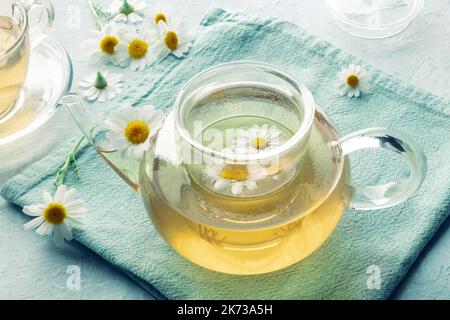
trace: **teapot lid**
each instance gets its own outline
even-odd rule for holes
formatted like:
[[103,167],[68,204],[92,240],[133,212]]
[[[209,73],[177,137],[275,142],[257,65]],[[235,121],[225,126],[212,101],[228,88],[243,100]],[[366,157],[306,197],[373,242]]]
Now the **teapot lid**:
[[326,115],[318,107],[316,111],[308,142],[301,160],[290,179],[275,190],[261,196],[249,196],[245,189],[240,196],[220,193],[210,186],[207,181],[193,174],[191,168],[182,164],[182,158],[173,151],[177,139],[169,114],[164,128],[160,132],[154,149],[149,153],[144,172],[152,186],[152,188],[164,202],[178,212],[190,219],[202,223],[224,229],[243,230],[267,228],[288,223],[315,210],[338,188],[341,195],[336,206],[346,207],[349,195],[345,181],[347,177],[341,147],[331,142],[339,140],[336,130]]

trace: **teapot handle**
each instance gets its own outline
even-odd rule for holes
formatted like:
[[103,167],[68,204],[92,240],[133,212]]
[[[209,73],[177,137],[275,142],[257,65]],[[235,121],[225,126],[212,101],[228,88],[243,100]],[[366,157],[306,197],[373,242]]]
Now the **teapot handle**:
[[413,140],[401,133],[383,128],[370,128],[355,132],[344,137],[334,144],[340,144],[344,155],[347,155],[358,150],[370,148],[383,148],[398,153],[407,160],[409,168],[408,174],[394,181],[391,181],[381,185],[360,187],[350,186],[353,191],[350,207],[359,210],[369,210],[387,208],[403,202],[419,188],[425,177],[427,170],[426,158],[421,148]]
[[[52,26],[55,16],[54,8],[50,0],[27,0],[22,2],[23,3],[27,11],[30,29],[30,35],[31,45],[33,49],[35,47],[45,38],[47,30]],[[30,21],[30,17],[35,16],[35,21]]]

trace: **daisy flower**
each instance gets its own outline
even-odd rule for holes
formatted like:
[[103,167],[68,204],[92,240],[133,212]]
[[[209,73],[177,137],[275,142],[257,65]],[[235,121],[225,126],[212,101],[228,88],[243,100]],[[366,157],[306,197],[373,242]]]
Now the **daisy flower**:
[[151,7],[148,14],[145,16],[148,16],[148,20],[146,20],[146,24],[153,28],[157,30],[159,29],[158,25],[160,21],[161,21],[169,25],[173,23],[173,21],[172,8],[171,8],[164,3],[165,4],[159,3],[155,4],[157,5],[151,6]]
[[140,71],[144,70],[147,66],[151,65],[155,60],[155,56],[150,50],[150,45],[155,37],[155,35],[147,30],[141,30],[139,33],[134,30],[130,30],[124,35],[123,42],[119,45],[120,63],[121,67],[125,67],[129,65],[131,70],[135,71],[139,70]]
[[238,129],[238,137],[236,142],[237,148],[248,148],[253,151],[258,152],[271,149],[280,145],[280,136],[282,132],[274,126],[270,127],[266,124],[262,125],[263,126],[254,125],[247,130],[242,129]]
[[147,4],[143,1],[139,0],[114,0],[110,6],[109,11],[112,15],[114,21],[126,23],[129,22],[134,24],[142,21],[143,11],[147,8]]
[[155,50],[158,58],[162,59],[171,53],[177,57],[181,57],[188,52],[191,45],[191,36],[187,33],[182,24],[168,25],[163,21],[159,21],[158,24],[160,39],[156,45]]
[[369,84],[371,77],[368,73],[359,66],[352,64],[350,64],[348,68],[342,68],[340,72],[337,75],[339,80],[338,87],[339,93],[342,95],[348,95],[348,97],[359,97],[361,93],[365,93],[369,92],[370,88]]
[[106,134],[106,137],[109,142],[112,149],[121,151],[123,157],[137,160],[141,160],[150,146],[150,140],[158,131],[162,127],[164,115],[160,110],[155,110],[154,106],[146,106],[139,108],[135,108],[130,105],[127,105],[119,110],[111,113],[105,121],[109,130]]
[[[265,169],[258,164],[241,164],[227,161],[223,159],[215,158],[204,158],[207,163],[205,171],[206,175],[214,180],[213,188],[218,191],[224,191],[229,188],[233,195],[238,195],[242,193],[245,187],[247,190],[252,191],[257,188],[257,181],[267,177],[267,173]],[[234,151],[228,148],[225,148],[220,152],[232,155],[237,154],[246,154],[249,150],[237,149]]]
[[79,82],[79,86],[82,94],[87,100],[92,101],[96,100],[98,98],[99,102],[103,102],[106,100],[110,100],[116,97],[116,95],[120,93],[123,85],[122,75],[118,74],[111,74],[104,68],[100,69],[102,70],[92,73]]
[[68,242],[73,239],[72,231],[72,227],[80,228],[83,226],[82,221],[86,212],[85,202],[80,199],[75,199],[76,189],[69,189],[64,185],[59,185],[53,198],[48,192],[43,193],[44,203],[37,204],[28,206],[24,206],[23,211],[26,215],[37,217],[24,225],[24,230],[29,230],[36,229],[36,233],[42,236],[49,235],[53,235],[54,243],[59,246],[63,245],[65,238]]
[[119,63],[117,51],[117,46],[120,42],[121,35],[123,31],[116,23],[112,22],[104,26],[100,31],[96,30],[91,30],[92,38],[88,39],[83,43],[83,47],[88,51],[88,62],[91,64],[95,64],[99,63],[106,64],[110,62],[114,64],[114,65],[118,65]]

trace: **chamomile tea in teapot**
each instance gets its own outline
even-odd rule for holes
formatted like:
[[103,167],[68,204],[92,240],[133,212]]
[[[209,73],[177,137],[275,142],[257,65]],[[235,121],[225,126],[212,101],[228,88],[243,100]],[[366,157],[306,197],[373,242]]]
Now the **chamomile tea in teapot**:
[[[346,208],[366,210],[384,208],[403,202],[419,187],[425,176],[426,164],[424,154],[416,144],[402,134],[382,128],[366,129],[341,138],[330,119],[315,103],[312,95],[306,87],[286,72],[276,67],[262,63],[245,61],[222,64],[202,72],[185,84],[178,94],[173,109],[166,115],[164,123],[140,161],[124,159],[124,154],[108,143],[107,125],[90,114],[74,96],[68,96],[63,101],[89,140],[110,166],[140,193],[154,226],[175,251],[196,264],[215,271],[234,274],[257,274],[271,272],[296,263],[315,251],[333,232]],[[407,176],[380,186],[357,187],[351,186],[349,153],[364,148],[385,148],[400,154],[408,161],[410,171]]]

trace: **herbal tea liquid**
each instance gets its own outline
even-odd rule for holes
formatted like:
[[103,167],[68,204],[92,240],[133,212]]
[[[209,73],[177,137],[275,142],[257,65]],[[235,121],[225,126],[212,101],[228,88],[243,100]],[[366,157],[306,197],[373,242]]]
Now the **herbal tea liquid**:
[[[346,184],[349,174],[348,165],[345,166],[337,186],[324,201],[320,189],[320,182],[325,180],[321,173],[328,164],[322,161],[312,161],[316,154],[326,152],[312,148],[305,153],[301,169],[295,177],[279,189],[264,196],[247,199],[241,199],[217,194],[192,180],[186,185],[183,170],[157,158],[152,162],[142,165],[140,174],[143,199],[153,223],[163,237],[179,253],[196,264],[217,271],[234,274],[254,274],[270,272],[283,268],[299,261],[317,249],[329,236],[335,228],[348,204],[350,192]],[[318,140],[329,136],[325,126],[316,125],[310,137],[318,146]],[[306,213],[304,208],[315,208],[312,212]],[[250,229],[249,223],[257,227]]]
[[[21,30],[14,20],[8,17],[0,16],[0,122],[1,124],[1,119],[11,108],[19,94],[26,77],[29,58],[29,46],[28,39],[23,39],[21,43],[14,48],[12,48],[20,36]],[[7,53],[8,50],[12,50],[8,54]]]

